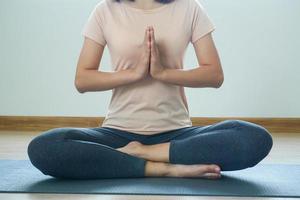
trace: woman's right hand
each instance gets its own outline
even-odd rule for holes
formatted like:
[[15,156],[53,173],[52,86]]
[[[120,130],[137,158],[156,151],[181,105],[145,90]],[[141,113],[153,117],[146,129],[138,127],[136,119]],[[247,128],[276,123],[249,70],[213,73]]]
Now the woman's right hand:
[[142,46],[142,50],[138,61],[136,65],[131,69],[135,76],[137,80],[140,80],[145,78],[150,72],[150,30],[148,26],[147,29],[145,31],[144,40]]

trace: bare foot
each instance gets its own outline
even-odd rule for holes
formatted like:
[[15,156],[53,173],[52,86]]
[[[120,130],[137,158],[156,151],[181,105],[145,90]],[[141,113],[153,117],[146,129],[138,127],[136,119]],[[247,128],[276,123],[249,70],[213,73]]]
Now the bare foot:
[[198,164],[192,165],[174,164],[159,162],[147,161],[145,168],[145,176],[150,176],[159,177],[161,176],[166,177],[179,177],[198,178],[217,179],[221,178],[221,175],[220,170],[215,170],[215,168],[220,166],[218,166],[214,164]]
[[143,153],[142,149],[143,151],[143,144],[137,141],[131,141],[133,142],[129,142],[127,145],[120,148],[115,149],[117,150],[131,155],[140,157],[142,158]]
[[174,164],[170,164],[169,168],[170,166],[169,172],[167,175],[167,176],[176,177],[190,177],[201,178],[216,179],[221,178],[221,175],[220,170],[215,170],[216,167],[219,168],[217,165],[213,164],[196,164],[192,165]]
[[[156,176],[179,177],[189,177],[215,179],[221,178],[220,167],[215,164],[195,164],[191,165],[177,164],[173,164],[166,162],[159,162],[148,160],[146,155],[145,157],[145,149],[143,144],[137,141],[132,141],[125,146],[115,149],[122,152],[135,156],[143,158],[147,160],[145,172],[146,176]],[[219,170],[215,170],[216,166]]]
[[138,141],[132,141],[127,144],[127,145],[117,149],[115,150],[118,150],[128,154],[142,158],[146,160],[154,161],[159,162],[169,162],[169,149],[170,143],[162,143],[151,145],[147,145],[143,144]]

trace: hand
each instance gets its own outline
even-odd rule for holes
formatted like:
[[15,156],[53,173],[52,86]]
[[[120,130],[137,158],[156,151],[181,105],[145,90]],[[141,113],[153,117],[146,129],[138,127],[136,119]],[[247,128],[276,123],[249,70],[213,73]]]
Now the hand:
[[150,30],[150,49],[151,47],[150,56],[150,73],[153,78],[157,79],[161,79],[162,76],[165,68],[164,67],[161,63],[158,47],[157,47],[154,34],[154,29],[151,25]]
[[136,78],[136,80],[140,80],[144,78],[149,75],[150,65],[150,30],[148,26],[147,29],[145,31],[144,40],[142,46],[142,51],[138,62],[134,68],[132,68],[132,70]]

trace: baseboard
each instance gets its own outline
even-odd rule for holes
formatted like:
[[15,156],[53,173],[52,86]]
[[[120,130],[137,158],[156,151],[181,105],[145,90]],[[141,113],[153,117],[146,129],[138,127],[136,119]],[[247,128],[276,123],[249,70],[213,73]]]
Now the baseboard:
[[[57,116],[0,116],[0,130],[28,131],[41,131],[48,130],[52,128],[63,127],[100,127],[105,117],[79,117]],[[269,130],[272,133],[280,132],[281,133],[300,133],[300,118],[253,118],[231,117],[222,118],[204,117],[191,117],[192,122],[194,126],[199,126],[208,125],[229,119],[238,119],[247,121],[255,123],[263,126]]]

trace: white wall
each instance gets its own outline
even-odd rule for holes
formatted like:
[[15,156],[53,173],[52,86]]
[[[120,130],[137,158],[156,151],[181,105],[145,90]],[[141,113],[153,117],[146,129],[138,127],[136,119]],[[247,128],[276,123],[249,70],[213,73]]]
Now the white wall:
[[[300,117],[300,112],[299,100],[300,94],[298,87],[300,80],[300,50],[300,29],[299,25],[300,13],[300,1],[296,0],[225,0],[203,1],[204,6],[217,27],[214,37],[222,61],[225,78],[222,88],[186,88],[186,92],[192,117]],[[74,81],[76,65],[83,39],[80,33],[92,9],[98,0],[83,1],[79,0],[28,0],[24,1],[14,0],[0,0],[0,115],[59,116],[105,116],[112,91],[79,93],[74,88]],[[190,43],[185,58],[185,68],[193,68],[198,64],[193,47]],[[107,49],[105,49],[101,69],[106,71],[110,71],[110,57]]]

